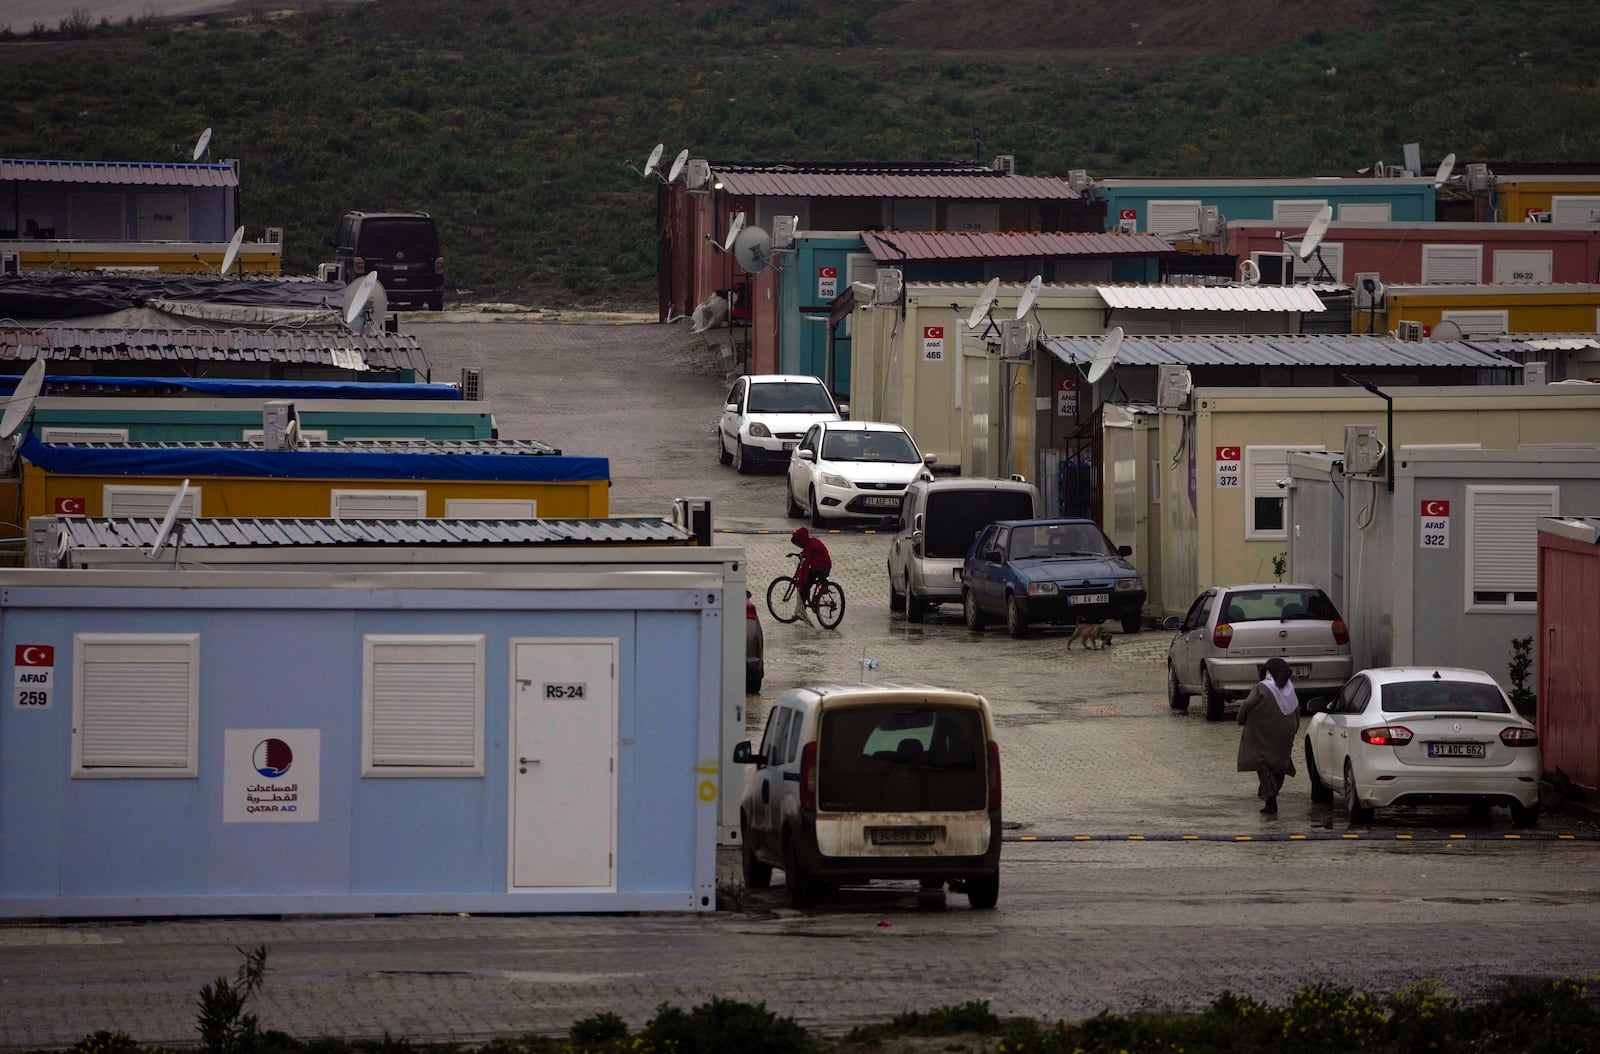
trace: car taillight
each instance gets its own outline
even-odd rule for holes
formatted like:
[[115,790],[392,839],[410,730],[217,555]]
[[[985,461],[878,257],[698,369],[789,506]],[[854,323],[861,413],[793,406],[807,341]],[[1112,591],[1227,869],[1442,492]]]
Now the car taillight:
[[746,610],[746,616],[747,620],[758,620],[757,610],[752,600],[747,599]]
[[988,740],[987,744],[988,796],[988,810],[996,810],[1001,808],[1002,796],[1002,782],[999,749],[997,743]]
[[444,269],[444,263],[443,258],[435,258],[433,270],[435,274],[442,274]]
[[1349,643],[1349,636],[1348,629],[1345,623],[1339,619],[1334,619],[1331,624],[1332,631],[1334,640],[1336,644],[1342,646]]
[[802,750],[799,779],[800,809],[808,813],[815,813],[817,806],[817,745],[814,741],[806,744]]
[[1221,623],[1214,629],[1212,640],[1214,646],[1224,649],[1228,648],[1234,631],[1229,623]]
[[914,536],[911,545],[913,554],[916,558],[920,559],[924,557],[923,539],[919,536]]
[[1405,746],[1414,738],[1412,731],[1403,726],[1379,726],[1373,728],[1363,729],[1360,734],[1360,739],[1366,743],[1379,746]]
[[366,262],[364,258],[356,257],[353,261],[354,270],[356,274],[363,274],[366,269]]
[[1527,747],[1538,746],[1539,742],[1538,735],[1534,728],[1518,726],[1511,726],[1502,729],[1499,734],[1499,738],[1505,745],[1513,747]]

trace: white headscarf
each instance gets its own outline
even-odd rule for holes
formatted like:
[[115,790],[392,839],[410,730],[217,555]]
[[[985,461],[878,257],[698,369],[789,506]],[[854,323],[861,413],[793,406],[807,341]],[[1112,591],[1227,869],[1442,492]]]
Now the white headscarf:
[[1283,686],[1279,688],[1269,672],[1264,677],[1261,683],[1271,695],[1284,715],[1288,715],[1297,711],[1299,707],[1297,696],[1292,680],[1286,680]]

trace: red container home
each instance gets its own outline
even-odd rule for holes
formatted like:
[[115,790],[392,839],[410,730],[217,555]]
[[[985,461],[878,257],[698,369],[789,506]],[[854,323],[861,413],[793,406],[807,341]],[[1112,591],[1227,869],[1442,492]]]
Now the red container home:
[[1539,735],[1544,771],[1559,770],[1595,802],[1600,791],[1600,517],[1551,517],[1540,519],[1538,539],[1538,603],[1536,651]]

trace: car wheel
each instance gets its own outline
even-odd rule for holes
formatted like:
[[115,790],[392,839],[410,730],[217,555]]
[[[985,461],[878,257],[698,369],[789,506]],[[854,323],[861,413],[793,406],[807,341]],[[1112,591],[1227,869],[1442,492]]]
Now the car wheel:
[[443,294],[439,293],[432,296],[429,301],[429,309],[436,312],[443,310]]
[[969,589],[963,592],[963,612],[966,626],[969,630],[982,631],[987,621],[985,614],[981,611],[975,596]]
[[790,484],[786,480],[786,513],[789,519],[802,519],[806,513],[795,498]]
[[1370,823],[1374,815],[1374,808],[1362,806],[1357,795],[1352,763],[1346,759],[1344,770],[1343,800],[1344,810],[1351,823]]
[[1311,741],[1308,736],[1304,744],[1304,754],[1312,801],[1318,804],[1330,804],[1333,799],[1332,791],[1322,780],[1315,762]]
[[771,865],[761,862],[756,856],[753,850],[747,826],[741,821],[741,865],[745,887],[751,889],[764,889],[769,888],[773,869]]
[[716,433],[717,437],[718,456],[719,464],[724,465],[730,465],[733,459],[726,446],[723,435],[719,428]]
[[1142,616],[1138,614],[1121,619],[1121,628],[1125,634],[1135,634],[1140,633],[1143,627],[1142,620]]
[[1190,693],[1183,691],[1180,686],[1174,666],[1169,660],[1168,667],[1168,686],[1169,708],[1175,711],[1187,712],[1190,704]]
[[816,882],[799,863],[792,836],[785,837],[784,867],[788,897],[791,907],[802,909],[814,906],[818,898],[818,887]]
[[1511,817],[1513,825],[1519,827],[1533,827],[1537,825],[1540,813],[1540,807],[1537,802],[1531,806],[1524,806],[1519,803],[1513,802],[1510,807]]
[[911,623],[923,623],[929,604],[912,592],[908,576],[905,582],[904,602],[907,621]]
[[965,886],[970,908],[982,910],[993,909],[997,903],[999,888],[999,875],[998,870],[983,876],[966,880]]
[[1021,639],[1026,637],[1028,633],[1028,620],[1024,602],[1016,596],[1008,596],[1006,606],[1006,618],[1008,634],[1015,639]]
[[749,446],[738,441],[733,458],[734,469],[740,474],[749,475],[753,470],[754,465]]
[[746,694],[755,694],[759,693],[763,679],[760,675],[747,674],[746,679]]
[[895,582],[891,570],[889,574],[889,603],[891,611],[905,611],[906,594],[896,589]]
[[1209,721],[1220,721],[1225,717],[1226,697],[1215,688],[1208,671],[1202,673],[1202,694],[1205,705],[1205,718]]
[[810,509],[810,521],[812,526],[821,528],[827,525],[825,519],[823,518],[814,487],[809,489]]

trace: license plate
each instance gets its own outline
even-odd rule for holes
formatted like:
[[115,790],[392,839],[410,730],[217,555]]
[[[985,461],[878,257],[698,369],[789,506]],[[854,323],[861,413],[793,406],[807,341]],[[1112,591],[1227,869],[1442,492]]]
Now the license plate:
[[1449,757],[1486,758],[1486,744],[1474,742],[1431,742],[1427,744],[1429,757]]
[[1300,664],[1291,666],[1291,676],[1296,678],[1305,679],[1310,677],[1311,673],[1311,668],[1309,665]]
[[879,827],[869,829],[872,844],[881,845],[934,844],[942,832],[942,827],[901,827],[885,828]]
[[1067,598],[1069,604],[1079,605],[1106,604],[1109,602],[1109,594],[1084,594],[1082,595],[1072,595]]
[[887,508],[898,508],[901,503],[900,497],[895,496],[893,497],[868,497],[865,501],[866,505],[870,507]]

